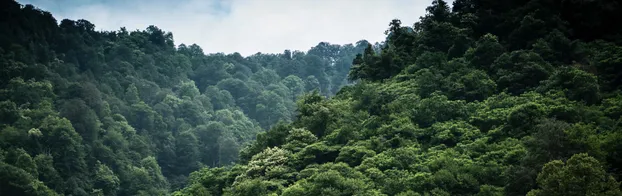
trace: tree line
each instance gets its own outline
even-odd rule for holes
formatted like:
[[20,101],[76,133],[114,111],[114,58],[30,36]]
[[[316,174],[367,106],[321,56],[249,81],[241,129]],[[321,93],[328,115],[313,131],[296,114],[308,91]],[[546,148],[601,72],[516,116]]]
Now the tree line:
[[48,12],[10,0],[0,2],[0,137],[0,193],[8,195],[166,195],[185,186],[188,174],[201,168],[225,166],[238,161],[240,149],[255,139],[256,135],[279,122],[291,122],[295,116],[296,99],[304,93],[315,90],[323,96],[332,96],[343,86],[350,83],[346,78],[353,58],[366,47],[368,42],[363,40],[355,44],[338,45],[322,42],[307,51],[286,51],[278,54],[256,54],[246,57],[237,54],[207,54],[197,45],[175,44],[172,34],[152,25],[143,30],[128,31],[125,27],[115,31],[95,31],[95,25],[86,20],[57,20]]
[[444,0],[434,0],[417,23],[404,26],[399,19],[391,20],[386,31],[387,39],[379,49],[370,44],[353,59],[348,79],[357,84],[344,87],[329,99],[316,92],[307,94],[298,100],[296,119],[291,123],[281,123],[262,133],[240,152],[240,161],[234,165],[223,167],[205,167],[191,174],[189,184],[173,195],[282,195],[286,196],[325,195],[396,195],[400,196],[491,195],[612,195],[622,195],[620,190],[622,139],[622,91],[622,28],[615,23],[622,18],[622,3],[611,0],[577,1],[534,0],[455,0],[452,7]]

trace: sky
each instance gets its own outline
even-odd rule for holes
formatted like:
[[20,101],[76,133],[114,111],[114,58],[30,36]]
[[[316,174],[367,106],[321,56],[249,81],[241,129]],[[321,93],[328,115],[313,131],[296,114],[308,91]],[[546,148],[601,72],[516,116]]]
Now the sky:
[[396,18],[402,20],[402,25],[411,26],[425,14],[425,8],[431,4],[432,0],[17,0],[22,4],[32,4],[36,7],[51,12],[59,22],[66,18],[74,20],[85,19],[96,25],[96,30],[118,30],[122,27],[132,30],[143,30],[150,25],[154,25],[168,32],[172,32],[177,45],[183,43],[187,45],[196,43],[207,53],[223,52],[228,53],[238,52],[244,56],[252,55],[258,52],[265,53],[280,53],[287,49],[306,51],[320,42],[328,42],[332,44],[346,44],[365,39],[373,43],[383,41],[385,37],[384,32],[391,20]]

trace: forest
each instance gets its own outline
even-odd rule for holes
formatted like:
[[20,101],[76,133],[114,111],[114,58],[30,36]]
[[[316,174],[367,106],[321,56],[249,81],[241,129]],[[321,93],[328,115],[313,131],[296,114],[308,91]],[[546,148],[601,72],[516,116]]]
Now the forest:
[[21,5],[13,0],[2,0],[0,7],[0,194],[5,195],[135,195],[318,196],[447,196],[451,195],[508,196],[621,196],[622,166],[622,38],[622,3],[615,0],[454,0],[452,5],[444,0],[433,0],[417,23],[408,26],[397,19],[387,22],[385,42],[373,43],[363,40],[353,44],[339,45],[322,42],[306,51],[285,51],[278,54],[256,54],[246,57],[237,54],[207,54],[197,45],[175,44],[172,33],[151,25],[144,30],[95,31],[95,25],[85,20],[56,20],[51,14],[32,5]]

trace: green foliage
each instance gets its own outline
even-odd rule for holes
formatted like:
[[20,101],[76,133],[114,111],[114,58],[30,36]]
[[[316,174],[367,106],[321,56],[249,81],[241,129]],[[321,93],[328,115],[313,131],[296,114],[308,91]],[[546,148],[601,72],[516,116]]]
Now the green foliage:
[[607,175],[597,160],[583,153],[574,155],[565,163],[559,160],[552,161],[546,164],[537,178],[538,184],[541,188],[530,191],[527,195],[533,196],[542,195],[622,195],[619,188],[619,183],[611,176]]
[[574,68],[562,68],[554,73],[547,81],[544,81],[544,85],[541,86],[541,91],[545,91],[549,89],[563,89],[567,97],[572,100],[585,102],[587,104],[594,104],[599,102],[601,97],[597,77],[584,71]]
[[[61,195],[165,195],[186,185],[189,174],[205,166],[225,166],[249,160],[255,153],[263,151],[268,145],[258,145],[246,159],[244,153],[239,153],[265,129],[269,129],[279,122],[291,122],[295,116],[297,97],[316,89],[325,96],[333,95],[344,84],[353,57],[364,49],[360,44],[334,45],[322,43],[306,52],[295,51],[282,54],[260,54],[244,57],[239,54],[205,54],[198,45],[175,44],[172,34],[154,26],[130,32],[125,28],[114,31],[95,31],[95,25],[85,20],[74,21],[67,19],[57,22],[52,15],[31,5],[21,5],[14,1],[6,1],[0,6],[9,19],[0,22],[0,76],[0,148],[9,154],[1,162],[8,168],[20,168],[15,172],[24,183],[10,195],[29,195],[35,188],[46,187]],[[291,144],[287,148],[300,149],[316,140],[303,137],[290,137]],[[285,143],[286,135],[279,139],[267,139],[270,148]],[[11,184],[0,185],[0,190],[11,189]],[[207,190],[213,194],[220,195],[222,191]],[[195,194],[203,194],[202,189],[197,188]]]
[[97,167],[94,179],[94,188],[96,189],[100,189],[103,191],[104,195],[115,195],[118,190],[120,185],[120,181],[119,179],[109,167],[100,163],[98,163],[98,167]]
[[362,79],[366,80],[377,81],[389,78],[399,72],[403,68],[399,65],[396,65],[393,58],[393,53],[389,49],[385,50],[379,55],[375,52],[372,45],[368,43],[368,45],[363,54],[363,55],[358,54],[352,62],[353,66],[349,74],[349,79],[352,80]]
[[0,191],[11,195],[403,195],[620,195],[622,136],[619,125],[622,118],[622,59],[622,29],[614,22],[622,20],[620,5],[607,1],[503,1],[454,0],[452,7],[444,0],[434,0],[420,20],[411,26],[405,26],[398,18],[390,21],[383,44],[360,41],[355,44],[337,45],[322,42],[305,52],[287,50],[280,54],[257,54],[245,57],[238,54],[205,54],[198,45],[175,44],[172,34],[152,25],[142,30],[95,31],[95,25],[85,20],[63,20],[59,23],[47,12],[11,1],[1,2],[3,13],[11,18],[0,23]]
[[464,99],[468,101],[483,100],[494,94],[496,90],[497,86],[495,82],[484,72],[480,70],[472,70],[463,75],[460,75],[456,84],[450,91],[453,96],[458,99]]
[[[257,140],[240,152],[246,161],[240,167],[255,172],[239,174],[235,181],[223,185],[229,194],[292,195],[527,195],[619,195],[619,185],[614,179],[620,176],[619,141],[620,102],[618,61],[620,40],[619,33],[601,31],[588,34],[589,28],[582,22],[589,21],[574,13],[587,13],[578,8],[587,3],[565,2],[563,8],[541,1],[510,1],[502,3],[456,0],[451,11],[446,1],[437,0],[427,10],[427,14],[412,27],[404,27],[399,19],[391,20],[384,45],[376,46],[362,42],[357,45],[365,51],[354,57],[348,79],[357,83],[343,88],[334,97],[326,99],[322,90],[302,96],[297,102],[296,117],[291,124],[282,123],[257,136]],[[307,77],[305,83],[307,90],[326,84],[320,78]],[[292,92],[302,86],[291,76],[284,85]],[[328,45],[314,47],[313,54],[332,53]],[[591,11],[608,12],[604,9],[591,7]],[[319,62],[318,58],[310,57],[308,62]],[[213,174],[205,173],[205,177],[216,179]],[[201,190],[192,184],[188,189]],[[262,107],[278,110],[279,106],[267,107]],[[319,72],[308,68],[307,72]],[[201,186],[206,189],[214,185]]]
[[448,146],[455,146],[459,142],[469,143],[480,137],[480,131],[476,128],[469,124],[463,121],[453,122],[449,121],[447,122],[443,122],[435,123],[431,128],[429,132],[431,135],[431,141],[433,145],[442,144]]
[[254,179],[252,180],[244,181],[236,184],[233,186],[229,188],[227,188],[223,195],[230,196],[236,195],[242,196],[271,195],[272,191],[271,190],[275,185],[269,181],[267,181],[259,179]]
[[374,191],[370,184],[366,183],[366,179],[364,175],[342,163],[334,164],[330,163],[328,164],[322,165],[317,168],[313,168],[313,171],[309,171],[312,176],[307,177],[284,190],[282,195],[362,195],[380,195]]
[[376,154],[373,150],[369,149],[364,146],[357,145],[355,146],[349,146],[343,147],[340,151],[339,155],[336,159],[335,161],[340,162],[344,162],[351,166],[355,166],[361,164],[362,161],[370,157],[374,157]]
[[411,109],[410,114],[412,115],[411,119],[421,127],[427,127],[431,126],[435,122],[441,122],[450,120],[455,119],[460,119],[464,118],[467,114],[467,109],[464,101],[453,101],[449,100],[446,96],[435,94],[433,94],[432,97],[424,99],[415,104],[414,108]]
[[289,133],[286,139],[286,144],[283,145],[284,148],[292,152],[297,152],[304,148],[304,147],[313,143],[317,141],[317,138],[314,134],[307,130],[303,128],[293,128]]
[[290,91],[290,95],[292,95],[292,98],[297,100],[296,98],[300,95],[305,91],[305,84],[303,80],[301,78],[294,75],[290,75],[286,77],[280,82],[283,83]]
[[59,195],[50,189],[41,182],[24,170],[3,162],[0,162],[0,184],[3,188],[2,190],[3,194],[18,195],[30,195],[34,196],[41,195]]
[[514,51],[510,53],[505,53],[496,59],[492,66],[496,72],[495,76],[497,77],[499,88],[513,94],[517,95],[530,90],[538,86],[540,82],[548,78],[552,71],[552,66],[541,58],[538,54],[531,52],[519,50],[521,51]]
[[489,73],[494,73],[492,65],[498,57],[505,53],[506,49],[498,42],[498,37],[491,34],[486,34],[480,38],[475,44],[475,48],[470,48],[464,55],[470,66],[476,68],[487,71]]
[[248,168],[244,176],[252,177],[265,176],[270,176],[269,173],[271,172],[280,170],[280,168],[285,167],[287,163],[291,156],[291,152],[276,147],[272,148],[267,148],[262,152],[256,155],[250,160],[248,164]]

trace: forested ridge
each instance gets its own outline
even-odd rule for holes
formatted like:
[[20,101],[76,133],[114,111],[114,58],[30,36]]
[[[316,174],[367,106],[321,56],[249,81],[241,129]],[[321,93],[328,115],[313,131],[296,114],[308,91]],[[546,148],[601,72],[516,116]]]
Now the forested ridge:
[[612,0],[578,1],[535,0],[455,0],[452,7],[442,0],[434,0],[423,17],[413,25],[403,25],[400,20],[388,21],[387,40],[377,51],[371,45],[355,58],[348,77],[357,84],[344,87],[333,97],[328,99],[317,93],[307,94],[298,101],[296,120],[289,124],[279,124],[267,131],[259,134],[253,143],[241,151],[239,163],[226,167],[205,167],[191,174],[189,185],[173,195],[283,195],[287,196],[348,195],[477,195],[481,196],[502,195],[554,196],[621,195],[619,182],[622,175],[622,92],[622,26],[615,24],[622,20],[622,3]]
[[0,193],[8,195],[292,195],[397,195],[401,196],[430,195],[521,195],[538,196],[621,195],[622,159],[622,41],[622,4],[615,0],[574,1],[556,0],[455,0],[452,6],[442,0],[434,0],[419,21],[413,25],[404,25],[397,19],[388,22],[386,42],[373,45],[365,41],[343,46],[321,43],[306,52],[286,51],[280,54],[257,54],[245,58],[238,54],[206,54],[196,45],[175,45],[171,34],[152,25],[145,30],[94,31],[94,25],[85,20],[57,22],[51,15],[30,5],[22,6],[13,1],[2,1],[0,16],[0,121]]
[[306,92],[315,90],[325,96],[333,96],[341,86],[348,84],[347,76],[352,60],[368,46],[367,40],[341,46],[323,42],[307,51],[285,51],[279,54],[256,54],[246,57],[237,54],[204,54],[202,48],[196,45],[175,44],[172,34],[152,25],[143,30],[95,31],[95,25],[85,20],[56,20],[51,14],[32,5],[22,5],[12,0],[2,0],[0,4],[0,168],[0,195],[167,195],[185,186],[188,174],[206,166],[215,167],[228,165],[238,160],[238,152],[259,134],[278,122],[289,123],[295,116],[296,98]]

